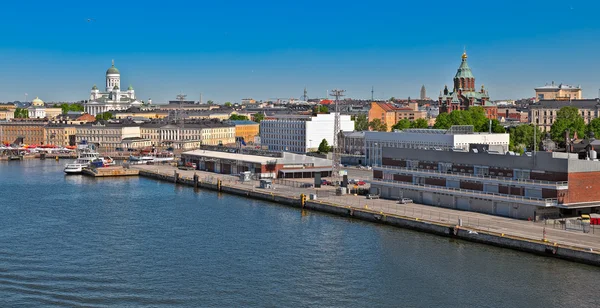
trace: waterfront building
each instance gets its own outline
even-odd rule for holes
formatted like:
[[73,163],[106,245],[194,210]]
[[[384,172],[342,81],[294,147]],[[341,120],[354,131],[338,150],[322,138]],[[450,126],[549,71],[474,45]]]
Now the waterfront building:
[[260,125],[259,123],[247,120],[233,120],[228,122],[232,123],[231,124],[235,125],[235,136],[237,140],[242,139],[244,140],[246,144],[252,143],[256,143],[256,137],[258,137],[260,133]]
[[117,148],[122,148],[122,140],[129,138],[141,138],[140,127],[135,124],[113,123],[96,123],[94,124],[85,124],[76,126],[76,143],[79,143],[85,140],[89,143],[95,144],[101,149],[111,151]]
[[45,127],[45,144],[50,145],[54,145],[62,147],[71,146],[76,145],[76,135],[77,131],[75,125],[59,123],[48,123]]
[[578,100],[582,99],[582,90],[581,86],[574,86],[563,84],[556,85],[553,80],[551,84],[546,84],[543,86],[535,88],[535,98],[536,102],[543,100],[556,100],[565,102],[571,100]]
[[395,132],[365,132],[365,160],[367,165],[376,165],[381,164],[381,152],[384,147],[401,148],[433,149],[438,150],[439,155],[444,155],[448,151],[469,151],[470,145],[474,144],[486,145],[493,151],[504,154],[508,151],[509,143],[509,134],[483,133],[474,132],[472,126],[453,126],[449,129],[407,129]]
[[[333,145],[335,114],[330,112],[329,114],[305,115],[279,115],[266,118],[260,122],[260,134],[262,146],[266,146],[268,150],[275,151],[283,151],[295,153],[304,153],[316,150],[323,139],[327,140],[329,145]],[[354,129],[354,122],[349,115],[340,115],[340,131],[349,131]]]
[[561,215],[576,215],[598,211],[600,207],[600,189],[595,185],[600,182],[600,162],[596,160],[581,160],[576,153],[538,152],[531,156],[497,155],[486,153],[460,152],[384,147],[380,155],[382,163],[374,166],[371,187],[384,198],[395,199],[403,197],[412,199],[416,202],[424,204],[522,219],[559,217]]
[[497,106],[491,102],[488,92],[482,84],[480,91],[476,90],[475,78],[467,62],[468,55],[464,52],[462,56],[462,60],[453,80],[453,88],[451,92],[446,85],[440,93],[438,100],[440,108],[440,112],[450,113],[455,110],[465,110],[472,106],[480,106],[484,108],[489,119],[497,119]]
[[5,144],[21,143],[29,145],[41,145],[45,144],[46,139],[44,126],[48,123],[44,121],[38,121],[28,120],[26,121],[22,121],[0,122],[0,140]]
[[565,102],[561,100],[540,100],[539,102],[529,105],[529,112],[528,116],[531,123],[539,127],[543,132],[549,132],[552,125],[556,119],[557,113],[562,107],[571,106],[578,108],[580,114],[588,125],[590,121],[598,117],[600,113],[600,99],[583,99],[581,100],[573,100],[569,102]]
[[200,149],[182,153],[182,159],[184,163],[195,163],[198,170],[201,170],[223,174],[237,174],[248,171],[252,173],[258,178],[314,178],[315,175],[323,177],[331,176],[332,168],[332,161],[330,160],[316,157],[284,152],[275,152],[241,149],[234,153],[220,147],[206,147],[204,146]]
[[172,147],[176,149],[190,149],[197,148],[201,145],[226,145],[235,143],[235,126],[231,124],[214,121],[209,121],[187,122],[182,126],[162,121],[153,121],[155,122],[144,123],[140,125],[141,138],[150,140],[153,145],[167,147]]
[[120,75],[120,71],[115,66],[113,61],[111,67],[106,71],[105,82],[105,91],[100,91],[96,85],[93,86],[90,93],[89,101],[83,105],[85,112],[95,116],[102,113],[111,111],[126,110],[132,107],[138,107],[142,105],[142,102],[138,101],[134,90],[131,85],[124,91],[121,90]]

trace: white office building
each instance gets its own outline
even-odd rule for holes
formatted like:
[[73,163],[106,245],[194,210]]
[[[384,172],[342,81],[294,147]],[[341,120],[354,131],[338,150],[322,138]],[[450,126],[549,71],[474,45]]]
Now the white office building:
[[481,133],[473,132],[473,126],[454,126],[449,129],[407,129],[402,131],[388,132],[381,132],[369,131],[365,132],[365,156],[366,164],[371,166],[376,165],[381,165],[381,151],[382,147],[401,148],[426,149],[446,151],[452,150],[461,151],[469,151],[470,144],[478,144],[489,145],[489,150],[504,154],[508,151],[509,143],[509,134],[505,133]]
[[[270,117],[260,122],[260,132],[261,144],[268,147],[268,150],[275,151],[281,151],[297,153],[305,153],[312,150],[316,150],[324,138],[331,147],[334,140],[334,129],[335,113],[328,114],[317,114],[316,116],[304,115],[282,115]],[[349,115],[340,115],[340,131],[350,131],[354,130],[354,122]]]

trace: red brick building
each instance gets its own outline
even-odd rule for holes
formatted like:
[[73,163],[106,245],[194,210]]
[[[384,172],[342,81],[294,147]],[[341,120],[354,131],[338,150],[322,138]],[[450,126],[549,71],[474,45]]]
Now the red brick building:
[[453,88],[451,92],[446,85],[444,89],[440,94],[438,101],[440,108],[440,112],[450,113],[455,110],[465,110],[473,106],[482,106],[486,110],[486,114],[489,119],[497,119],[497,107],[491,102],[487,91],[482,84],[480,91],[476,90],[475,78],[467,62],[468,57],[465,51],[462,56],[462,61],[453,80]]
[[372,186],[384,198],[396,199],[400,196],[411,198],[417,202],[431,205],[485,213],[521,219],[568,216],[600,212],[600,161],[578,159],[578,154],[547,152],[539,152],[531,156],[519,156],[477,153],[393,148],[382,148],[382,165],[374,167]]

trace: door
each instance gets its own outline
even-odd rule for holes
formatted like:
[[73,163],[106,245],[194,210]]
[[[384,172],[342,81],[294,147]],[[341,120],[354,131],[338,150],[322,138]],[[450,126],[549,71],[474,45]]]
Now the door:
[[433,193],[429,192],[423,192],[423,201],[422,199],[423,204],[432,205],[433,205]]
[[470,210],[470,203],[468,198],[461,198],[457,197],[456,200],[456,208],[460,210],[466,210],[466,211]]
[[499,216],[509,217],[510,215],[510,205],[509,203],[505,203],[500,202],[496,203],[496,212],[495,214]]

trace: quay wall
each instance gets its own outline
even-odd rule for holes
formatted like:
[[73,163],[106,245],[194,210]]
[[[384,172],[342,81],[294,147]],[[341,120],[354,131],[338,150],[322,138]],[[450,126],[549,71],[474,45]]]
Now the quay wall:
[[568,246],[540,240],[535,240],[511,235],[492,232],[471,227],[467,228],[445,223],[433,222],[417,218],[399,215],[392,215],[367,209],[339,205],[317,200],[306,200],[303,208],[299,197],[292,197],[269,192],[268,190],[260,191],[252,189],[234,187],[223,185],[219,188],[217,184],[204,182],[200,179],[185,178],[178,175],[167,175],[141,170],[138,175],[146,177],[199,188],[203,188],[261,200],[274,202],[293,207],[322,212],[339,216],[355,218],[360,220],[429,233],[479,243],[557,258],[596,266],[600,266],[600,253],[578,247]]

